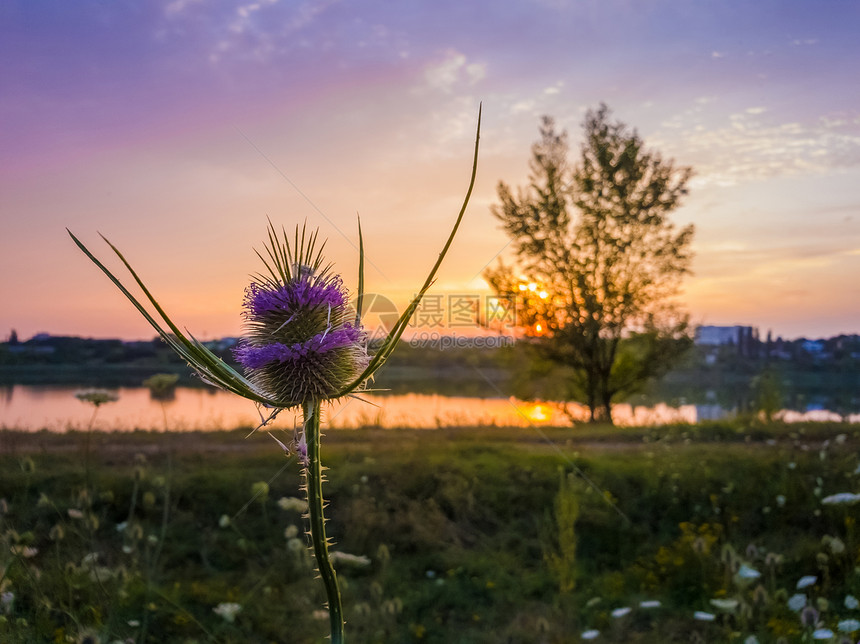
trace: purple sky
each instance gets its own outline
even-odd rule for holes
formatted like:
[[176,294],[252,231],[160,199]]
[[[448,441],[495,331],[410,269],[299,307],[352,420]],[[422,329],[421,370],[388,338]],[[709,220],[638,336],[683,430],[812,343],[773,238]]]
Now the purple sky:
[[67,226],[106,259],[97,230],[119,245],[177,321],[204,338],[239,333],[241,297],[248,275],[260,269],[252,249],[263,242],[267,216],[289,228],[305,220],[330,238],[329,255],[350,285],[355,281],[355,212],[361,213],[369,260],[368,287],[401,302],[416,289],[433,263],[466,188],[478,102],[484,101],[484,124],[479,178],[468,218],[437,283],[437,293],[487,293],[479,275],[508,242],[489,211],[499,179],[518,186],[526,181],[528,155],[541,114],[553,114],[577,146],[584,111],[603,101],[665,155],[697,169],[690,196],[673,219],[697,225],[695,274],[687,280],[683,300],[697,323],[752,324],[788,337],[860,332],[860,6],[857,2],[622,0],[475,2],[213,2],[205,0],[86,2],[14,0],[0,4],[0,338],[14,328],[22,338],[41,331],[101,337],[150,338],[153,332],[73,245],[63,230]]

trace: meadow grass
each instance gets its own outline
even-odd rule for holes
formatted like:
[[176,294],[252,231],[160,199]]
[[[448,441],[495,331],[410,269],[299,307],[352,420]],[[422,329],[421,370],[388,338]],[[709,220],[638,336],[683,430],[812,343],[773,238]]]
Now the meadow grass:
[[[860,426],[840,424],[770,424],[739,422],[640,428],[481,428],[329,430],[324,441],[330,535],[342,584],[348,642],[516,643],[619,642],[750,642],[857,641],[860,583],[855,504],[821,502],[836,493],[857,493]],[[268,438],[240,430],[204,433],[125,432],[92,434],[89,486],[83,464],[85,434],[0,431],[0,642],[324,642],[328,619],[306,539],[298,464],[283,457]]]

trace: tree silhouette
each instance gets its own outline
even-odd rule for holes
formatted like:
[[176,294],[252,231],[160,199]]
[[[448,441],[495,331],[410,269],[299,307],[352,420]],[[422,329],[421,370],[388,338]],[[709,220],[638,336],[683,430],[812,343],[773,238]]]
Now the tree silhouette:
[[692,171],[645,149],[640,136],[623,123],[610,121],[610,110],[604,105],[586,114],[580,159],[576,165],[569,164],[567,132],[557,132],[553,118],[542,117],[539,140],[533,145],[528,186],[514,192],[503,181],[498,184],[499,203],[492,211],[512,239],[518,260],[516,268],[501,264],[484,275],[498,295],[516,301],[519,326],[530,341],[524,345],[533,358],[526,380],[541,376],[553,382],[553,395],[588,404],[591,422],[612,422],[611,403],[640,389],[649,380],[664,373],[690,343],[687,319],[673,299],[691,261],[692,224],[677,231],[666,215],[679,205]]

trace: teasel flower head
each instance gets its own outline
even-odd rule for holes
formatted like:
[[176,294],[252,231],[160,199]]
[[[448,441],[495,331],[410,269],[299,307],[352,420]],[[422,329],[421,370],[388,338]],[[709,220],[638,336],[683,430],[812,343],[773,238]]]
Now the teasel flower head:
[[244,314],[246,334],[234,352],[235,359],[244,367],[247,378],[266,396],[281,401],[284,406],[295,406],[311,400],[327,400],[339,397],[342,391],[358,379],[369,363],[366,345],[366,335],[356,314],[349,303],[349,296],[339,276],[332,274],[329,266],[323,266],[322,249],[316,251],[317,232],[308,236],[305,229],[296,229],[295,240],[291,245],[285,234],[279,239],[270,227],[270,245],[266,248],[269,259],[264,262],[269,272],[255,276],[245,293]]

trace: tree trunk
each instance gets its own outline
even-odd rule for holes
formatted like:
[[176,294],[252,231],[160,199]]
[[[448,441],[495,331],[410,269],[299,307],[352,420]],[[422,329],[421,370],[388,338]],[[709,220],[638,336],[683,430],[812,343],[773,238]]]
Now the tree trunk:
[[612,417],[611,401],[611,397],[606,397],[603,402],[603,408],[604,422],[610,425],[614,425]]
[[594,385],[593,380],[589,379],[587,386],[587,403],[590,415],[589,420],[590,423],[596,423],[600,422],[599,417],[599,410],[597,400],[597,396]]
[[597,404],[590,408],[591,414],[590,422],[597,424],[613,424],[611,413],[611,405],[604,402]]
[[601,422],[599,418],[599,409],[595,400],[591,397],[589,397],[588,406],[590,415],[589,420],[590,423],[597,423]]

